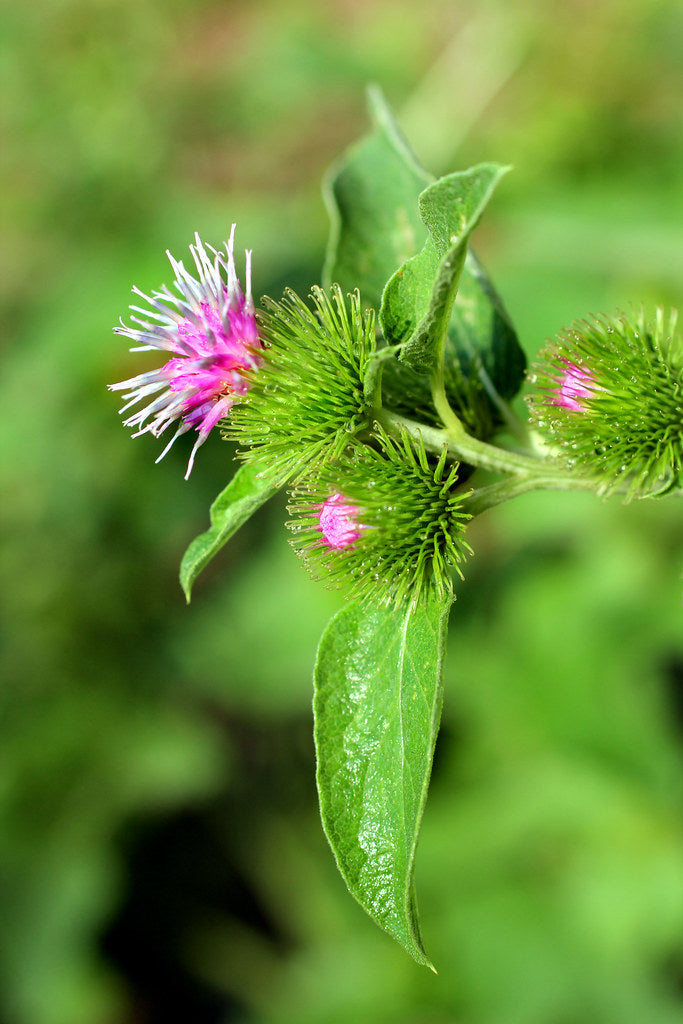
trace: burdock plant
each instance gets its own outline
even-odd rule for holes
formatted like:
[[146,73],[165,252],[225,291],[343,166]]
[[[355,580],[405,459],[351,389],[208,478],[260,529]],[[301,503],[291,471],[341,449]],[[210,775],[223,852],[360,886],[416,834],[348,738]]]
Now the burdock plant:
[[545,346],[528,380],[531,422],[521,422],[510,405],[525,381],[525,361],[512,325],[485,271],[470,250],[470,238],[506,168],[487,163],[434,180],[417,164],[379,93],[370,93],[374,130],[344,157],[325,182],[333,226],[322,286],[253,304],[250,253],[246,253],[243,289],[234,260],[234,228],[224,249],[212,249],[197,238],[191,249],[196,275],[171,257],[175,286],[142,296],[147,308],[133,306],[132,325],[116,328],[143,350],[161,349],[171,357],[159,367],[111,387],[125,392],[126,424],[140,433],[196,433],[187,468],[214,427],[236,444],[240,466],[211,508],[211,528],[191,543],[181,565],[181,582],[188,599],[196,576],[246,519],[280,488],[289,487],[291,541],[312,573],[325,584],[343,587],[348,599],[322,636],[314,670],[317,779],[323,824],[343,876],[356,899],[419,963],[430,965],[419,932],[413,883],[414,858],[441,712],[443,657],[455,575],[462,577],[470,550],[467,524],[486,509],[533,489],[581,490],[633,500],[673,500],[683,493],[683,349],[674,314],[637,312],[577,322]]

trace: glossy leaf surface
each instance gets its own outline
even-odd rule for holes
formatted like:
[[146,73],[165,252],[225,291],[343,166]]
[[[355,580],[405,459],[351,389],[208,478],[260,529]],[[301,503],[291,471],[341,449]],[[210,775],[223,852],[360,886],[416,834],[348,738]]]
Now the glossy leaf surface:
[[386,282],[398,267],[423,246],[427,231],[417,208],[417,198],[432,178],[419,164],[403,137],[391,111],[379,90],[371,89],[368,95],[374,131],[352,147],[330,171],[324,185],[324,193],[332,224],[323,281],[325,288],[336,281],[345,292],[358,288],[363,302],[378,309]]
[[419,931],[413,884],[414,857],[425,803],[442,703],[442,667],[450,600],[433,601],[399,609],[368,608],[367,604],[350,602],[333,618],[321,640],[315,670],[315,736],[318,762],[317,779],[323,823],[340,870],[350,890],[366,911],[420,963],[431,967]]
[[404,263],[389,280],[383,295],[380,319],[385,338],[389,343],[405,342],[401,358],[415,369],[429,371],[437,359],[445,340],[471,234],[478,223],[498,182],[507,169],[495,164],[482,164],[465,171],[452,174],[438,180],[421,193],[418,203],[420,215],[430,233],[421,251]]

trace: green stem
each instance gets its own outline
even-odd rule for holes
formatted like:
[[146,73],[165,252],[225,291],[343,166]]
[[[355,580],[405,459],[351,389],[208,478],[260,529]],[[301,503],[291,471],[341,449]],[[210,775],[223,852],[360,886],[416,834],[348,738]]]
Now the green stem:
[[445,445],[448,453],[454,459],[485,470],[506,474],[508,478],[475,490],[466,500],[466,508],[474,515],[519,495],[538,489],[597,492],[596,480],[571,474],[560,468],[555,468],[542,459],[512,452],[483,442],[467,434],[461,425],[456,438],[453,431],[446,432],[405,418],[383,409],[377,418],[389,435],[398,438],[403,428],[421,440],[427,450],[440,455]]
[[537,475],[542,472],[548,473],[547,467],[538,459],[506,450],[479,440],[467,434],[460,422],[451,411],[454,422],[446,432],[406,418],[382,408],[376,418],[391,437],[399,437],[402,427],[415,437],[421,437],[426,449],[439,454],[446,445],[449,454],[455,460],[488,470],[515,476]]
[[363,385],[365,403],[376,415],[382,407],[382,373],[385,361],[394,357],[401,346],[395,345],[380,349],[374,352],[369,359],[366,367]]
[[513,498],[538,489],[586,491],[596,492],[595,482],[590,480],[551,473],[552,474],[502,480],[481,488],[477,488],[463,499],[463,510],[474,516]]
[[449,433],[460,434],[465,432],[462,423],[453,410],[446,395],[444,378],[443,365],[440,365],[435,371],[432,378],[432,386],[431,388],[433,404],[439,416]]

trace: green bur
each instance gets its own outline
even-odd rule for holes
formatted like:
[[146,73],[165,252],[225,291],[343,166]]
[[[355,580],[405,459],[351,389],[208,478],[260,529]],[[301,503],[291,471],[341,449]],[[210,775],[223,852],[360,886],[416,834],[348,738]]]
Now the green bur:
[[[537,430],[549,441],[552,455],[574,473],[595,481],[596,492],[607,495],[619,489],[627,499],[660,496],[683,486],[683,342],[676,328],[676,315],[673,310],[667,318],[660,308],[650,322],[643,312],[578,321],[541,350],[533,379],[535,389],[528,401]],[[562,397],[562,383],[573,368],[590,385],[577,401],[567,403]]]

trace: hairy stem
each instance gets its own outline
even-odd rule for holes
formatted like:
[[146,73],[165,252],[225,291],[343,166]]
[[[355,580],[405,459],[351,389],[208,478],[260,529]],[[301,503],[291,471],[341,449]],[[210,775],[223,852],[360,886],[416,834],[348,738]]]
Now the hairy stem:
[[506,479],[475,490],[463,499],[463,509],[474,516],[513,498],[538,489],[585,491],[595,492],[595,481],[553,473],[534,476]]
[[446,428],[449,433],[460,434],[465,431],[460,420],[453,410],[448,400],[445,389],[443,366],[440,366],[435,372],[432,378],[432,399],[435,408]]
[[453,461],[465,462],[470,465],[496,472],[517,476],[538,475],[540,471],[548,472],[547,468],[536,458],[502,449],[479,440],[466,433],[463,426],[451,411],[451,416],[454,421],[447,431],[442,430],[408,419],[384,409],[379,412],[377,419],[390,436],[398,437],[402,428],[406,429],[412,436],[421,438],[427,450],[440,454],[445,446]]
[[595,480],[570,473],[560,467],[556,468],[540,458],[514,452],[488,444],[468,435],[461,425],[455,430],[444,431],[410,420],[384,409],[378,415],[378,420],[389,435],[398,438],[403,428],[416,438],[420,438],[426,449],[436,454],[441,454],[445,446],[453,461],[458,461],[490,471],[504,474],[508,478],[474,490],[466,500],[466,508],[474,515],[514,497],[538,489],[597,492],[598,486]]

